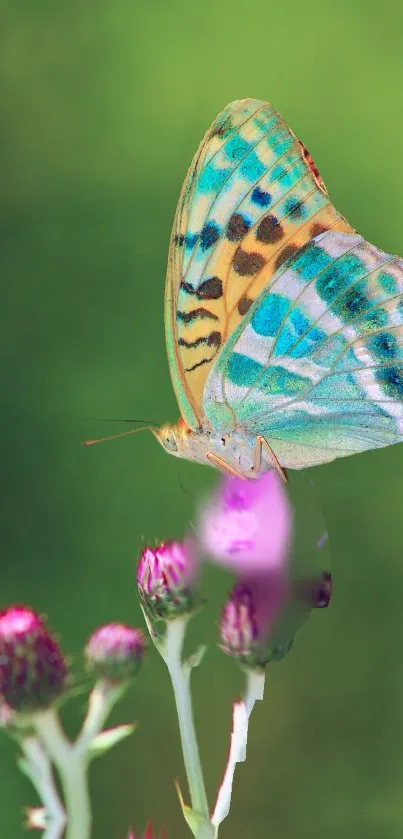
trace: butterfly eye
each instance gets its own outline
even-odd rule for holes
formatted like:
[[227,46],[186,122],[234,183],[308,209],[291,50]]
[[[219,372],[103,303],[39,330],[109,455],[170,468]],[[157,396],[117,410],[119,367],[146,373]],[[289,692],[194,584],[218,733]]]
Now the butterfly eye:
[[167,450],[171,452],[176,452],[178,447],[177,448],[177,443],[175,437],[172,433],[167,432],[164,437],[163,439],[164,445]]

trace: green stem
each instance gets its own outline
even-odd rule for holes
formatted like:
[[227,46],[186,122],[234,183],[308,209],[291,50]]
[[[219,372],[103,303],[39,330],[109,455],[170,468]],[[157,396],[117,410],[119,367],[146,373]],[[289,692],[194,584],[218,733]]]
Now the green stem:
[[121,694],[121,686],[115,686],[101,679],[93,689],[90,695],[87,715],[76,742],[70,742],[63,731],[57,712],[52,708],[36,714],[33,719],[40,742],[48,755],[55,765],[59,773],[64,795],[67,814],[67,824],[66,839],[90,839],[92,820],[92,816],[88,782],[88,756],[92,741],[100,732],[111,709]]
[[22,739],[21,745],[29,770],[29,776],[38,793],[44,808],[46,823],[46,828],[42,839],[61,839],[67,820],[66,815],[55,784],[51,763],[38,737],[30,735]]
[[189,787],[192,808],[198,815],[202,817],[200,826],[195,828],[196,839],[210,839],[215,835],[210,822],[210,816],[193,717],[190,686],[191,665],[182,662],[182,649],[188,617],[182,617],[168,622],[163,645],[157,646],[168,668],[174,692],[179,724],[185,768]]
[[63,775],[61,774],[68,815],[68,821],[66,835],[66,839],[89,839],[91,832],[92,817],[88,784],[88,780],[87,761],[81,757],[77,758],[75,756],[64,769]]
[[83,754],[75,753],[73,744],[68,741],[61,727],[59,719],[53,708],[35,715],[35,726],[42,743],[59,772],[65,798],[66,809],[68,816],[66,839],[90,839],[92,818],[88,786],[87,757]]

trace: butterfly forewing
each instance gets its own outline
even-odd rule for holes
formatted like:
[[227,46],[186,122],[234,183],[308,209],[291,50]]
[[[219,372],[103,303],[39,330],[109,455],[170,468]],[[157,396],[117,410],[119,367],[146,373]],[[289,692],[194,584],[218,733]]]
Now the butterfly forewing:
[[331,205],[322,181],[307,151],[279,115],[269,104],[256,100],[239,100],[229,105],[210,127],[197,152],[186,178],[176,213],[169,254],[166,293],[166,331],[170,369],[182,416],[192,428],[201,425],[204,419],[203,392],[212,365],[262,290],[269,287],[273,276],[282,264],[315,236],[326,230],[335,229],[352,233],[352,229]]

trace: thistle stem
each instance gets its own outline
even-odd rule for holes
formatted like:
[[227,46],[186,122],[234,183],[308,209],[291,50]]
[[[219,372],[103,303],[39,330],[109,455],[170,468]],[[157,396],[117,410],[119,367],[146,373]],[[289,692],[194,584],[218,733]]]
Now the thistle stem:
[[208,804],[193,717],[190,686],[191,665],[186,662],[182,662],[182,650],[188,617],[182,617],[168,621],[164,643],[157,645],[169,671],[174,693],[178,718],[185,767],[188,783],[192,808],[201,817],[200,824],[194,828],[195,839],[211,839],[214,834],[210,821]]
[[233,705],[233,724],[229,756],[222,783],[220,787],[211,821],[215,828],[215,837],[217,837],[220,824],[228,815],[230,810],[234,775],[237,764],[246,760],[246,753],[248,730],[250,717],[256,701],[263,700],[265,676],[264,672],[247,670],[246,675],[246,688],[244,698]]
[[91,812],[88,787],[87,770],[87,761],[85,755],[74,754],[74,746],[68,740],[63,731],[58,717],[54,709],[49,709],[35,715],[35,726],[44,747],[57,768],[59,773],[65,798],[65,804],[68,816],[66,839],[90,839],[91,823]]
[[33,720],[42,745],[58,770],[64,794],[66,811],[65,822],[67,826],[66,839],[90,839],[92,819],[88,782],[89,751],[92,741],[100,731],[113,705],[120,696],[121,690],[104,681],[99,681],[90,694],[88,712],[80,733],[76,741],[70,743],[63,730],[58,715],[53,708],[36,714]]
[[67,820],[66,814],[56,788],[51,763],[37,736],[31,735],[22,739],[21,746],[30,771],[29,777],[36,789],[45,810],[46,827],[43,839],[61,839]]
[[122,693],[122,686],[113,684],[104,680],[100,680],[94,687],[90,695],[88,705],[88,711],[79,735],[73,747],[75,752],[81,754],[86,754],[90,746],[92,741],[102,729],[105,722],[112,708]]
[[89,839],[91,832],[92,817],[88,784],[87,761],[81,757],[74,756],[64,768],[63,772],[59,769],[62,782],[68,816],[66,839]]

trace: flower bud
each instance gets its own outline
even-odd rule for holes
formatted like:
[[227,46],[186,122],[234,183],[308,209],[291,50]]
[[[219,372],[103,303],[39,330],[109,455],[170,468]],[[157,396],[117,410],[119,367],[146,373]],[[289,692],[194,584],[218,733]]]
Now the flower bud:
[[88,669],[98,678],[115,683],[128,681],[136,675],[144,658],[145,642],[143,634],[139,629],[117,623],[111,623],[97,629],[90,637],[85,650],[85,656]]
[[195,608],[194,593],[194,586],[197,567],[197,561],[194,543],[189,541],[184,543],[169,541],[161,544],[155,549],[147,547],[142,551],[137,572],[137,579],[139,595],[144,606],[151,618],[172,619],[184,614],[190,613]]
[[252,669],[258,669],[262,668],[271,661],[281,660],[289,651],[293,644],[293,637],[285,638],[275,642],[270,640],[270,631],[277,616],[282,603],[287,596],[284,581],[280,578],[272,578],[271,580],[253,579],[248,583],[237,583],[233,588],[229,598],[224,607],[220,624],[221,648],[227,654],[235,658],[240,665]]
[[13,606],[0,613],[0,696],[13,711],[27,713],[47,709],[62,694],[66,686],[67,674],[66,662],[58,644],[47,628],[45,621],[32,609],[22,606]]

